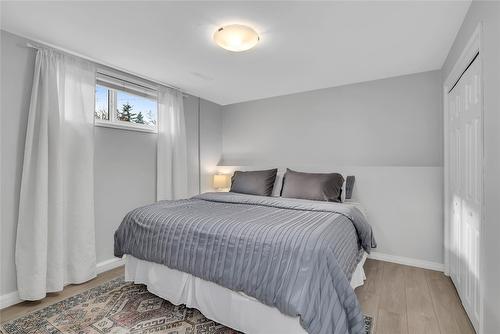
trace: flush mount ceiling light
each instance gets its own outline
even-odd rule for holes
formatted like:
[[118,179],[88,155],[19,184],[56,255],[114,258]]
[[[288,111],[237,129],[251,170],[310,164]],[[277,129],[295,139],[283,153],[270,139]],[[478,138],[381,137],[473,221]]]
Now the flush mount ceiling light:
[[250,49],[256,45],[260,38],[255,30],[247,26],[236,24],[231,25],[223,26],[216,31],[213,36],[214,41],[221,47],[227,50],[235,52],[245,51]]

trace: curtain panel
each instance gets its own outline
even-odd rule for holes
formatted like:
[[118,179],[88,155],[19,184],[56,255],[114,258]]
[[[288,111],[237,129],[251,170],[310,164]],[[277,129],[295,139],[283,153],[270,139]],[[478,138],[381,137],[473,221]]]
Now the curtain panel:
[[96,276],[94,201],[94,152],[93,127],[95,88],[95,67],[91,63],[46,49],[41,49],[37,51],[26,138],[22,176],[16,246],[16,265],[19,297],[25,300],[36,300],[44,298],[47,292],[61,291],[66,284],[84,282]]
[[183,103],[183,96],[181,92],[167,87],[160,87],[158,99],[159,110],[158,119],[157,166],[157,200],[169,200],[185,198],[188,196],[187,155],[187,145],[185,119]]

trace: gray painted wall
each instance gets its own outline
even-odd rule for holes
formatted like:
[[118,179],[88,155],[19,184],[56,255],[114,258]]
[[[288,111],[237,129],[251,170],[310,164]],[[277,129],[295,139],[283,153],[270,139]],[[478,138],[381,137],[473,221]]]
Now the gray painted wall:
[[187,143],[188,171],[188,191],[191,196],[199,193],[199,146],[198,148],[199,140],[199,136],[198,129],[199,125],[198,112],[198,108],[200,101],[197,97],[189,95],[190,96],[184,97],[184,107],[186,123]]
[[483,229],[484,241],[482,253],[482,278],[484,302],[483,308],[484,316],[482,327],[482,333],[498,333],[500,325],[500,266],[498,243],[498,237],[500,233],[500,116],[500,3],[492,1],[473,1],[443,67],[443,83],[448,76],[479,22],[483,22],[482,49],[481,55],[483,70],[484,105],[484,179],[485,211]]
[[295,165],[400,166],[443,166],[443,160],[443,124],[440,93],[441,75],[439,71],[429,72],[295,94],[224,106],[223,111],[223,162],[230,165],[244,165],[248,161],[262,165],[279,162],[283,165]]
[[125,214],[133,208],[154,202],[156,197],[156,135],[147,133],[102,127],[95,127],[95,194],[96,242],[97,262],[113,259],[113,234],[120,223]]
[[[96,220],[96,250],[98,263],[113,258],[113,234],[126,212],[138,206],[154,202],[156,195],[156,135],[132,131],[100,127],[95,127],[95,136],[96,145],[95,154],[95,198]],[[1,122],[1,213],[0,296],[16,290],[16,282],[14,256],[20,182],[27,120],[35,56],[35,50],[25,47],[27,40],[1,30],[1,97],[2,119],[9,118],[9,122]],[[187,95],[184,100],[185,108],[188,147],[189,189],[191,194],[198,194],[199,180],[198,156],[199,147],[197,143],[201,142],[202,171],[212,170],[220,159],[221,147],[221,110],[219,105]],[[210,174],[202,172],[204,189],[209,189]],[[200,102],[201,121],[198,125],[198,106]],[[202,135],[198,139],[198,126]]]
[[315,172],[336,171],[356,174],[359,199],[368,211],[368,217],[374,229],[378,244],[377,253],[431,262],[436,266],[443,263],[443,211],[442,206],[443,126],[440,70],[422,73],[248,102],[223,106],[223,166],[286,167]]

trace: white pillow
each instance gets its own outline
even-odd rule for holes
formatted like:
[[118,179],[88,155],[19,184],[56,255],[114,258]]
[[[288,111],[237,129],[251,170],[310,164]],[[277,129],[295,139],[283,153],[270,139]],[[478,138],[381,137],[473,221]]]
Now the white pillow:
[[273,190],[271,196],[276,197],[280,197],[283,184],[283,179],[285,171],[281,168],[278,168],[277,174],[276,176],[274,185]]

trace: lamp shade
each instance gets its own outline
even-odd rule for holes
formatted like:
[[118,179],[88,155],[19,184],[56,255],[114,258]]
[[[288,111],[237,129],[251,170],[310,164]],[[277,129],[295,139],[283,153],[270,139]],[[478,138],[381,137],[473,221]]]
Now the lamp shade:
[[230,187],[230,175],[224,174],[215,174],[213,178],[213,187],[216,189],[226,189]]

